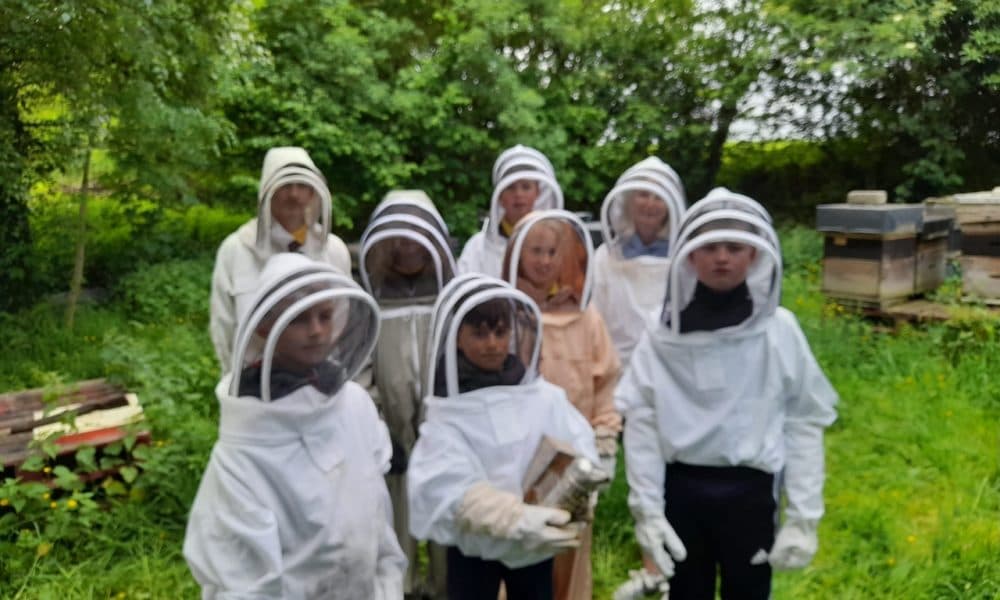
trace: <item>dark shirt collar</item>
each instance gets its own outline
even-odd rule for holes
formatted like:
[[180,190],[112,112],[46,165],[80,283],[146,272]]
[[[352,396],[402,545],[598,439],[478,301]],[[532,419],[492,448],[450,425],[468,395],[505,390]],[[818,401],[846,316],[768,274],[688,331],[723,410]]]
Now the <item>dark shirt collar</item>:
[[731,290],[723,292],[716,291],[706,286],[699,281],[695,290],[694,296],[689,304],[680,312],[680,333],[695,331],[711,331],[739,324],[751,316],[753,309],[753,302],[747,285],[745,281]]
[[[272,368],[270,379],[270,393],[272,401],[278,400],[307,385],[311,385],[321,392],[327,395],[332,395],[339,390],[345,380],[343,368],[330,361],[326,361],[302,374],[279,368]],[[241,371],[239,395],[261,398],[261,365],[259,361]]]
[[[508,354],[500,371],[486,371],[473,365],[460,350],[457,355],[457,369],[459,393],[463,393],[477,389],[501,385],[516,385],[520,384],[525,373],[525,366],[515,354]],[[444,356],[438,363],[435,378],[435,395],[439,397],[448,397]]]

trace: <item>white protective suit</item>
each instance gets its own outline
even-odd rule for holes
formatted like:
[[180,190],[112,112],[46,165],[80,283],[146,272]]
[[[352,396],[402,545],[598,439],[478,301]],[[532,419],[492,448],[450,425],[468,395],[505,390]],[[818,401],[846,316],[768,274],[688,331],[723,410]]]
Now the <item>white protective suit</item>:
[[494,187],[491,199],[489,216],[485,222],[481,231],[473,235],[466,243],[457,262],[458,273],[478,273],[500,278],[503,258],[508,240],[499,228],[505,213],[499,201],[502,192],[516,181],[526,179],[538,182],[539,192],[534,204],[534,210],[562,209],[564,204],[562,191],[557,181],[551,164],[543,154],[532,148],[517,145],[501,154],[494,165],[492,176]]
[[[370,353],[378,330],[378,310],[371,298],[349,279],[299,254],[274,256],[261,275],[261,287],[241,325],[230,373],[224,376],[215,390],[220,404],[220,431],[190,513],[183,552],[205,599],[311,599],[315,598],[400,599],[406,562],[393,531],[391,509],[383,477],[391,458],[390,438],[367,393],[350,380]],[[272,399],[271,390],[282,384],[276,365],[288,360],[277,343],[282,334],[314,311],[330,320],[330,337],[322,339],[328,357],[311,370],[316,378]],[[266,339],[257,333],[267,323],[270,330]]]
[[[780,294],[781,262],[775,234],[765,220],[747,210],[723,209],[686,217],[669,272],[665,303],[660,325],[641,340],[632,357],[630,368],[616,390],[616,398],[625,408],[625,454],[629,487],[629,505],[638,524],[664,515],[664,465],[670,462],[709,466],[744,466],[780,475],[787,500],[786,517],[789,523],[810,523],[815,536],[815,524],[823,513],[822,487],[824,478],[823,430],[835,420],[837,395],[819,367],[793,314],[777,305]],[[753,314],[737,326],[680,334],[680,314],[693,295],[698,279],[688,258],[694,249],[714,242],[737,242],[752,245],[757,253],[746,278],[753,302]],[[714,218],[742,222],[743,226],[686,236]]]
[[668,219],[661,236],[673,249],[684,210],[683,189],[651,166],[657,164],[674,171],[655,157],[648,157],[625,172],[605,198],[601,210],[601,221],[604,243],[596,249],[594,257],[594,281],[592,301],[604,319],[623,365],[627,366],[632,351],[644,332],[654,327],[663,304],[667,269],[670,263],[669,253],[666,257],[644,255],[628,258],[622,254],[622,246],[634,233],[634,225],[628,213],[628,203],[632,194],[639,191],[653,192],[667,207]]
[[[597,454],[591,427],[568,401],[563,391],[537,375],[540,334],[540,315],[532,300],[500,280],[466,274],[453,280],[439,298],[432,323],[431,355],[437,367],[426,369],[425,389],[434,390],[437,370],[445,377],[446,396],[431,395],[426,398],[427,414],[409,464],[410,520],[411,531],[418,539],[429,539],[448,546],[456,546],[463,554],[489,560],[497,560],[514,569],[552,558],[554,551],[551,547],[534,545],[516,532],[524,533],[526,520],[503,536],[468,526],[462,514],[470,491],[493,490],[493,495],[521,498],[525,492],[523,478],[543,436],[549,436],[571,445],[579,454],[597,463]],[[462,319],[471,307],[495,298],[508,299],[513,322],[510,352],[524,361],[524,374],[518,385],[496,385],[459,393],[456,341]],[[495,514],[499,523],[508,520],[507,514]],[[544,523],[537,523],[541,535]]]
[[[417,543],[409,534],[407,494],[405,484],[405,464],[416,441],[423,410],[420,382],[426,351],[432,306],[440,290],[454,276],[455,264],[448,241],[448,229],[429,197],[421,190],[399,190],[390,192],[376,208],[362,237],[359,264],[362,283],[378,302],[381,309],[381,329],[372,360],[373,396],[389,429],[394,449],[393,468],[386,478],[392,500],[396,534],[412,568],[407,574],[405,588],[408,593],[417,585],[414,570],[417,564]],[[431,586],[440,595],[445,587],[444,554],[433,547],[430,552]],[[403,266],[408,269],[405,275],[398,272]]]
[[257,217],[244,224],[224,240],[218,249],[213,273],[210,303],[210,333],[223,373],[228,372],[237,322],[246,312],[248,303],[255,293],[258,277],[268,258],[277,253],[288,252],[294,237],[273,220],[271,212],[271,198],[280,187],[290,184],[306,184],[316,189],[317,203],[311,211],[315,221],[308,230],[306,240],[297,251],[315,260],[329,264],[345,275],[350,276],[351,264],[349,252],[344,242],[331,233],[331,197],[323,176],[304,149],[296,147],[279,147],[268,150],[263,163],[258,195]]

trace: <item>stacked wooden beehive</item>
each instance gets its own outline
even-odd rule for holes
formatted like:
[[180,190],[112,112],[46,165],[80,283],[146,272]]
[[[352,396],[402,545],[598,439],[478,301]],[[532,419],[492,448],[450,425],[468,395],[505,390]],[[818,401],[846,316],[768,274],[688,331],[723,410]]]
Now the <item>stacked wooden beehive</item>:
[[935,289],[945,279],[949,236],[953,227],[953,218],[945,214],[926,214],[923,204],[886,204],[887,194],[883,190],[861,190],[849,192],[847,203],[817,206],[817,229],[824,233],[823,291],[827,296],[865,306],[884,308],[904,301],[914,295]]
[[941,198],[932,198],[927,201],[928,205],[941,209],[950,209],[954,211],[957,224],[961,231],[961,256],[960,261],[962,270],[963,290],[965,294],[974,298],[992,301],[1000,300],[1000,188],[995,188],[991,191],[957,194]]

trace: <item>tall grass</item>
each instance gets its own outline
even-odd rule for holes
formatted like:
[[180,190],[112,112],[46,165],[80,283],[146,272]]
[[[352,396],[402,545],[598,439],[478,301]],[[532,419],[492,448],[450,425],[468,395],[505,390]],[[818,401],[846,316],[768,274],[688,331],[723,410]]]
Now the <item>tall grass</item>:
[[[820,237],[806,229],[794,228],[783,231],[786,271],[782,303],[796,313],[816,355],[840,395],[839,419],[827,432],[826,515],[820,525],[820,552],[804,571],[775,574],[775,599],[819,598],[1000,598],[1000,377],[1000,347],[995,320],[978,317],[947,324],[890,331],[826,302],[819,292]],[[93,525],[50,536],[44,529],[0,529],[0,598],[158,598],[197,597],[197,591],[180,554],[186,512],[215,436],[217,411],[212,389],[218,372],[205,328],[210,258],[160,264],[121,283],[111,304],[84,307],[72,334],[61,330],[58,307],[40,305],[19,315],[1,317],[0,389],[14,389],[106,375],[122,378],[142,397],[159,451],[128,497],[115,500]],[[627,489],[620,460],[618,477],[597,508],[594,551],[595,599],[608,598],[640,560],[625,499]]]

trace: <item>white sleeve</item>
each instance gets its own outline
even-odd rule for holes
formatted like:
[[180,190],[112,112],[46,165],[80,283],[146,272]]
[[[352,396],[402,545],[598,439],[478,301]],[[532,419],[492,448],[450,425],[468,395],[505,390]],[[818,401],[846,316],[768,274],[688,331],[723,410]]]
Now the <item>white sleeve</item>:
[[210,300],[210,335],[223,374],[229,372],[236,325],[236,308],[233,296],[232,267],[230,264],[229,237],[218,250],[213,270]]
[[639,520],[654,515],[664,515],[665,460],[662,453],[656,421],[656,415],[651,382],[645,381],[644,366],[645,360],[653,351],[645,340],[633,352],[632,365],[616,387],[616,403],[625,407],[623,444],[627,479],[629,486],[628,504],[635,519]]
[[824,429],[836,420],[835,406],[838,400],[837,394],[821,369],[811,351],[805,336],[789,312],[792,342],[786,346],[797,352],[797,385],[788,401],[784,426],[785,452],[786,456],[783,483],[788,502],[786,509],[786,517],[814,521],[823,516],[824,506],[822,492],[825,475],[825,466],[823,441]]
[[486,473],[475,459],[475,454],[450,431],[433,423],[425,422],[420,428],[420,434],[412,452],[406,475],[407,481],[410,523],[410,531],[415,538],[424,540],[429,539],[444,545],[457,545],[461,535],[456,519],[457,511],[466,492],[474,483],[487,480]]
[[470,237],[463,248],[456,265],[457,270],[457,274],[474,273],[483,273],[483,268],[482,263],[483,245],[485,238],[485,234],[480,231]]
[[275,516],[268,510],[253,503],[253,493],[229,474],[230,469],[218,467],[214,453],[203,478],[188,521],[183,549],[184,556],[195,578],[202,587],[203,597],[231,600],[261,600],[281,597],[283,570],[280,542]]

